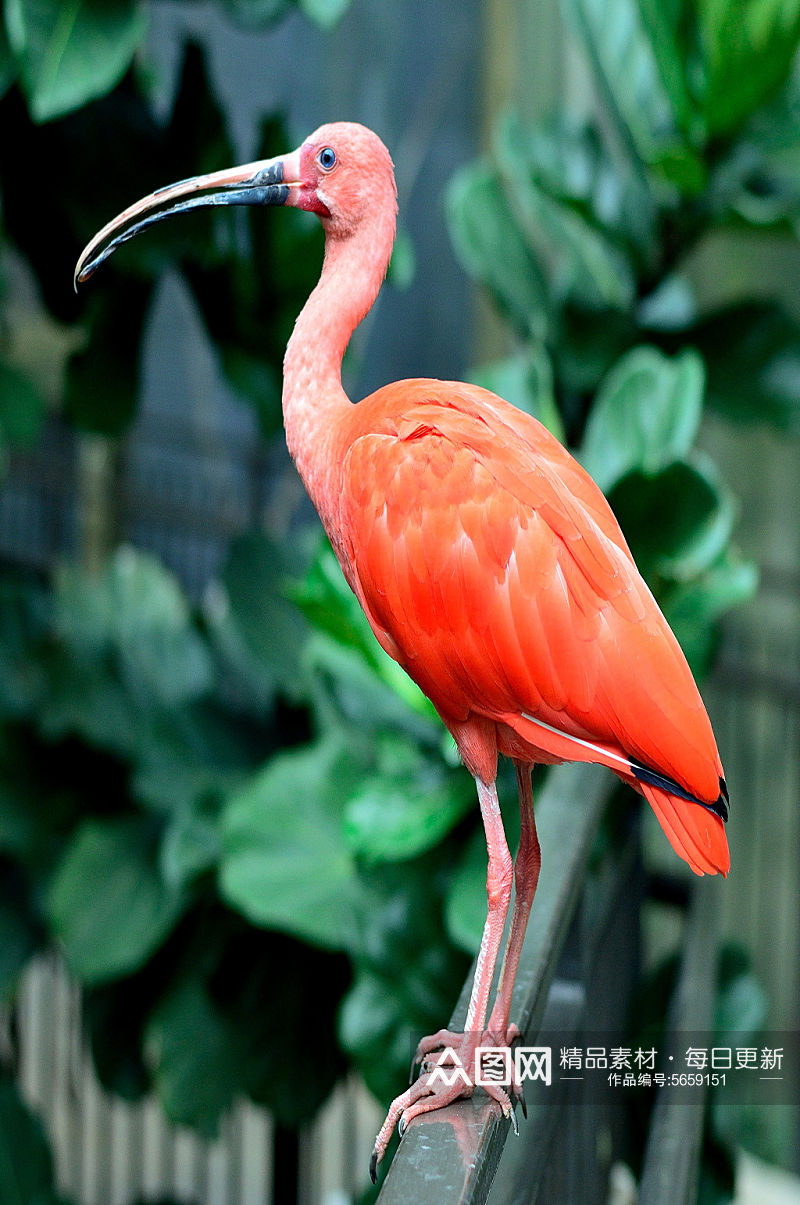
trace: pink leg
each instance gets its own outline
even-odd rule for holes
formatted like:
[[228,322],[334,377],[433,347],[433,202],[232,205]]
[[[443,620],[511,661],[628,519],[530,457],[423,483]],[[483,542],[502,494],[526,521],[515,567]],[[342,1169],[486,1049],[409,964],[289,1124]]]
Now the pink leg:
[[477,962],[465,1025],[465,1036],[474,1036],[476,1045],[484,1029],[489,997],[511,896],[513,863],[505,836],[495,782],[488,785],[476,780],[486,835],[488,855],[487,886],[488,911]]
[[515,865],[515,885],[516,893],[510,933],[504,957],[496,998],[487,1029],[500,1042],[510,1042],[519,1036],[516,1026],[509,1028],[511,1000],[526,928],[538,882],[541,860],[541,852],[535,825],[530,766],[516,762],[521,821],[520,843]]
[[[488,911],[477,962],[463,1036],[443,1030],[421,1042],[417,1052],[420,1057],[442,1045],[458,1044],[457,1055],[468,1076],[472,1074],[476,1051],[484,1030],[489,997],[511,896],[513,872],[513,864],[504,833],[495,783],[486,784],[475,778],[486,835],[488,855],[487,888]],[[470,1096],[474,1085],[459,1079],[446,1086],[438,1076],[430,1085],[431,1071],[424,1070],[420,1077],[407,1091],[396,1098],[376,1139],[370,1169],[373,1179],[395,1126],[399,1122],[401,1133],[414,1116],[443,1107],[462,1096]],[[489,1092],[498,1099],[509,1116],[512,1112],[507,1094],[500,1088]]]

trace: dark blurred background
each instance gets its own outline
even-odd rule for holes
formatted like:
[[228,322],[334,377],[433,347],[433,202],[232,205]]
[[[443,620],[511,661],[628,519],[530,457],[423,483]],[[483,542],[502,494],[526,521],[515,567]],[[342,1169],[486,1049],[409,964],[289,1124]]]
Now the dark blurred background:
[[[378,4],[378,0],[209,0],[69,6],[46,0],[5,0],[0,35],[0,713],[0,1202],[129,1205],[138,1200],[248,1205],[270,1199],[336,1205],[360,1199],[381,1103],[402,1087],[411,1033],[434,1030],[447,1018],[479,939],[484,887],[478,808],[428,705],[378,651],[338,573],[282,444],[280,362],[291,326],[320,269],[321,233],[307,214],[207,212],[157,227],[120,251],[76,297],[71,269],[91,234],[133,200],[172,180],[291,149],[323,120],[359,120],[377,129],[396,161],[400,233],[387,284],[345,358],[345,384],[354,399],[404,375],[478,379],[538,416],[576,451],[610,497],[640,564],[703,683],[731,789],[732,874],[720,893],[728,996],[747,1032],[797,1032],[800,982],[798,783],[800,708],[800,244],[800,3],[549,0]],[[795,1182],[763,1167],[797,1168],[797,1114],[780,1106],[717,1121],[733,1169],[713,1200],[800,1200]],[[676,911],[652,901],[643,907],[643,980],[673,953],[680,933]],[[685,880],[654,819],[643,816],[645,859],[652,881]],[[623,1158],[637,1172],[634,1140]]]

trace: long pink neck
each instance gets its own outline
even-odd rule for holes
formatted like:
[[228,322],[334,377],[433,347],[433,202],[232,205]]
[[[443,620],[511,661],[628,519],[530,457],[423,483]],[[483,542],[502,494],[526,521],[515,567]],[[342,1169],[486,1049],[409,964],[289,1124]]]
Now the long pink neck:
[[330,534],[331,509],[340,492],[339,474],[345,449],[338,447],[352,407],[341,383],[341,361],[353,331],[372,306],[383,281],[394,238],[394,211],[389,215],[379,212],[344,239],[330,232],[326,239],[325,257],[320,280],[303,308],[287,347],[284,363],[283,413],[287,444],[309,494]]

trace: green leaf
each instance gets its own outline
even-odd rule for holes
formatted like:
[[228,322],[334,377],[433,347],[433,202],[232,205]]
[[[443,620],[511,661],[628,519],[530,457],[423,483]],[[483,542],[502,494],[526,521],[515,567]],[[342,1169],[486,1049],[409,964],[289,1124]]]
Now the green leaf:
[[661,599],[664,613],[684,652],[694,673],[701,676],[709,670],[719,641],[718,620],[729,610],[753,598],[758,588],[758,570],[752,562],[740,560],[727,551],[720,560],[693,580],[676,585],[667,591]]
[[321,541],[316,555],[304,579],[292,587],[288,593],[317,632],[331,640],[316,638],[309,642],[305,652],[306,660],[312,670],[336,676],[336,691],[348,696],[342,702],[349,716],[359,722],[376,723],[393,717],[419,734],[430,733],[430,721],[439,722],[435,710],[419,688],[392,658],[380,647],[358,602],[347,584],[326,537]]
[[708,186],[709,174],[703,158],[690,147],[675,141],[665,143],[653,157],[651,164],[654,174],[679,191],[684,197],[691,198],[700,197]]
[[161,846],[160,869],[163,880],[168,887],[179,891],[198,876],[213,869],[218,864],[220,848],[216,819],[201,812],[180,812],[172,820],[165,832]]
[[[510,206],[532,255],[548,279],[554,299],[562,304],[568,299],[592,309],[626,309],[634,302],[635,284],[630,261],[618,241],[574,200],[553,195],[547,181],[540,180],[536,158],[517,118],[512,114],[498,126],[495,139],[495,151]],[[498,258],[507,273],[513,260],[506,248]]]
[[118,977],[136,969],[157,949],[174,926],[184,907],[184,897],[161,882],[157,869],[156,846],[150,821],[136,818],[85,822],[77,831],[56,874],[50,893],[49,910],[54,931],[63,944],[71,970],[85,983],[94,984]]
[[472,371],[469,379],[474,383],[493,392],[539,420],[562,443],[566,442],[563,424],[555,401],[552,368],[546,349],[540,344],[527,351],[521,351],[503,360],[484,365]]
[[737,304],[717,312],[684,334],[702,353],[707,366],[708,402],[713,408],[727,417],[742,421],[766,422],[788,432],[800,432],[800,326],[777,302],[750,301]]
[[6,0],[6,21],[12,51],[20,64],[22,82],[32,116],[38,123],[63,115],[110,91],[126,71],[147,30],[147,8],[134,0],[15,0]]
[[[495,132],[494,144],[497,161],[501,168],[507,193],[514,209],[520,187],[523,199],[528,178],[547,196],[567,206],[617,246],[630,248],[648,262],[653,252],[654,214],[649,195],[643,199],[635,181],[611,153],[603,134],[597,126],[557,112],[542,123],[529,129],[523,125],[518,114],[512,110],[501,118]],[[549,263],[545,254],[541,262]]]
[[564,0],[565,15],[583,43],[606,111],[610,116],[621,145],[625,148],[632,175],[637,178],[640,193],[645,196],[650,193],[638,162],[655,157],[662,138],[674,131],[677,116],[683,113],[683,102],[673,109],[674,100],[664,86],[652,43],[644,21],[644,13],[650,5],[640,4],[635,0]]
[[299,8],[308,18],[324,28],[329,29],[335,25],[349,8],[351,0],[297,0]]
[[423,756],[415,746],[393,736],[379,744],[377,773],[365,779],[346,803],[343,824],[344,839],[350,851],[370,862],[402,861],[418,855],[439,842],[474,804],[473,791],[466,775],[447,773],[440,760]]
[[693,67],[693,49],[686,36],[686,29],[690,19],[691,7],[683,0],[640,0],[640,8],[663,86],[670,100],[671,108],[678,126],[687,133],[692,133],[693,120],[695,107],[691,97],[689,77]]
[[667,276],[636,305],[636,320],[640,328],[653,332],[653,338],[659,333],[668,335],[680,332],[676,339],[680,340],[674,351],[684,351],[685,330],[690,323],[696,319],[697,308],[695,292],[689,280],[684,276],[673,274]]
[[192,624],[188,604],[175,578],[153,557],[124,546],[116,552],[100,575],[88,575],[74,566],[64,566],[56,577],[56,631],[71,653],[88,670],[94,663],[101,674],[109,654],[113,654],[121,685],[132,700],[146,706],[150,699],[168,708],[198,698],[208,691],[213,681],[213,668],[207,648]]
[[800,32],[800,0],[716,0],[700,0],[697,8],[704,61],[705,85],[703,99],[704,114],[709,134],[717,135],[731,131],[780,87],[787,78],[796,54]]
[[50,667],[49,687],[40,716],[41,730],[47,740],[57,740],[69,735],[78,735],[90,744],[124,757],[135,757],[141,736],[136,713],[126,692],[109,667],[102,664],[82,664],[65,657]]
[[296,935],[308,941],[332,949],[350,948],[358,936],[362,895],[353,858],[342,840],[341,817],[346,802],[360,779],[363,769],[339,740],[329,739],[276,757],[250,783],[230,798],[221,817],[222,855],[219,886],[224,897],[254,923]]
[[484,162],[461,169],[450,182],[446,196],[446,212],[450,234],[456,254],[465,270],[490,291],[517,331],[525,337],[542,338],[547,328],[546,312],[549,303],[544,277],[511,210],[496,171]]
[[603,381],[589,416],[580,453],[581,462],[602,489],[607,491],[628,472],[635,470],[650,476],[685,456],[694,442],[701,417],[704,380],[703,364],[698,355],[689,349],[670,359],[653,347],[641,346],[625,355]]
[[609,496],[610,503],[626,536],[637,564],[644,577],[652,583],[658,575],[685,581],[707,568],[720,556],[730,538],[735,512],[733,501],[719,480],[713,465],[705,458],[695,456],[691,464],[681,461],[670,464],[655,474],[647,475],[637,470],[631,471],[616,484]]
[[346,582],[329,542],[325,539],[320,541],[316,554],[304,578],[291,586],[290,597],[315,629],[326,634],[339,644],[353,650],[374,669],[378,669],[380,649],[362,609]]
[[386,656],[386,664],[378,670],[373,669],[356,650],[346,647],[320,633],[311,638],[305,650],[305,660],[313,680],[313,692],[319,712],[337,727],[342,718],[356,731],[367,734],[389,730],[404,732],[429,746],[435,746],[443,733],[442,726],[433,706],[396,663]]
[[143,806],[174,818],[192,816],[216,805],[222,797],[240,785],[263,758],[263,747],[259,740],[252,749],[238,713],[225,712],[210,699],[208,703],[172,709],[164,715],[147,711],[138,715],[140,733],[134,747],[138,759],[131,782],[132,793]]
[[718,167],[713,182],[722,199],[730,198],[729,202],[735,214],[749,224],[760,228],[777,227],[783,234],[788,220],[792,225],[795,237],[800,216],[800,79],[794,74],[772,103],[757,110],[747,122],[747,139],[734,144],[732,152]]
[[53,1163],[43,1126],[21,1100],[15,1085],[5,1073],[0,1078],[0,1200],[5,1205],[60,1205],[54,1186]]
[[228,1108],[239,1089],[244,1069],[242,1043],[235,1026],[214,1006],[202,981],[196,977],[183,981],[163,999],[154,1013],[147,1028],[146,1041],[153,1054],[153,1077],[155,1088],[167,1115],[173,1123],[191,1126],[208,1138],[216,1136],[220,1117]]
[[396,1092],[397,1072],[401,1067],[407,1072],[413,1050],[412,1031],[404,1010],[398,1006],[397,996],[389,987],[385,979],[371,971],[362,970],[343,1003],[339,1018],[340,1040],[351,1055],[359,1058],[365,1065],[368,1085],[378,1098],[390,1100]]
[[296,609],[287,598],[289,576],[285,552],[261,531],[252,531],[237,538],[232,544],[218,584],[206,597],[206,614],[209,627],[223,654],[251,685],[265,706],[279,689],[295,697],[298,693],[300,676],[300,652],[303,643],[304,627]]

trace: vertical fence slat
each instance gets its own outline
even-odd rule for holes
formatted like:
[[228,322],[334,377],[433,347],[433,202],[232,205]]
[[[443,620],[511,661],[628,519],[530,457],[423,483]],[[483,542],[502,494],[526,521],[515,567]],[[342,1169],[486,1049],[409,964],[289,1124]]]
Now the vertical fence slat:
[[[674,1091],[667,1085],[659,1091],[651,1121],[639,1194],[639,1205],[694,1205],[697,1195],[706,1095],[705,1087],[697,1087],[691,1102],[676,1101]],[[718,914],[719,881],[713,877],[695,885],[693,904],[687,924],[686,944],[678,981],[669,1009],[667,1028],[667,1044],[678,1031],[699,1033],[708,1031],[712,1024],[716,975],[716,941]]]

